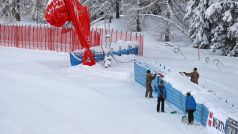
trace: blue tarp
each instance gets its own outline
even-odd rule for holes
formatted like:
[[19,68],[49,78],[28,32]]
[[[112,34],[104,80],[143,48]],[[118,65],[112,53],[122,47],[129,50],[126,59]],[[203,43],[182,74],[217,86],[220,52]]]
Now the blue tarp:
[[[133,47],[129,46],[128,49],[126,49],[115,51],[112,52],[113,55],[121,56],[122,55],[127,55],[131,54],[138,55],[138,47]],[[71,66],[74,66],[82,63],[83,55],[83,53],[70,53],[70,58]],[[104,56],[102,52],[98,52],[92,51],[92,52],[94,55],[95,61],[98,62],[102,61],[104,60]]]
[[75,53],[70,53],[70,58],[71,66],[74,66],[82,63],[82,57],[80,57],[74,54]]

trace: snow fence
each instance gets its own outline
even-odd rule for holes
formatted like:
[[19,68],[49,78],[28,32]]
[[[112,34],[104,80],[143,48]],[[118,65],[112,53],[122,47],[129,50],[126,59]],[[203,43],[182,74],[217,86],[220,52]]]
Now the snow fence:
[[[151,70],[152,73],[158,72],[158,70],[161,72],[165,72],[166,69],[165,66],[161,66],[157,68],[153,67],[146,63],[135,60],[134,65],[134,69],[135,81],[144,86],[145,86],[146,80],[145,75],[147,70]],[[180,92],[179,90],[174,88],[170,82],[164,81],[164,86],[166,87],[167,91],[167,101],[174,105],[175,106],[180,110],[184,112],[185,112],[185,95]],[[197,104],[196,111],[194,114],[195,120],[199,122],[204,126],[206,126],[208,118],[209,111],[207,107],[202,104]],[[157,84],[159,81],[159,77],[157,77],[156,80],[152,81],[152,85],[157,85]],[[154,86],[152,86],[153,90],[154,91],[155,91]]]

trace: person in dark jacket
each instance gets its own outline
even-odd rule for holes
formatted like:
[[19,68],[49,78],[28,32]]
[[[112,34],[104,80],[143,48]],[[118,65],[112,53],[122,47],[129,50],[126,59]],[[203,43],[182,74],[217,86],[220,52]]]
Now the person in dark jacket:
[[196,102],[193,96],[192,97],[190,92],[189,91],[186,95],[186,101],[185,105],[186,107],[186,111],[188,114],[188,124],[192,124],[194,120],[194,115],[193,114],[196,110]]
[[161,79],[160,83],[159,87],[158,85],[156,91],[158,99],[157,108],[157,112],[160,112],[160,103],[162,105],[161,110],[161,112],[164,112],[164,101],[165,101],[167,96],[166,89],[164,85],[164,83]]
[[151,84],[153,79],[154,80],[156,76],[155,74],[154,76],[152,75],[150,70],[147,70],[146,81],[146,90],[145,97],[147,97],[149,93],[149,98],[153,98],[152,93],[153,92]]
[[193,72],[189,73],[183,72],[179,72],[181,73],[183,73],[187,76],[192,78],[190,79],[193,83],[198,84],[199,74],[197,71],[197,68],[195,68],[194,67]]

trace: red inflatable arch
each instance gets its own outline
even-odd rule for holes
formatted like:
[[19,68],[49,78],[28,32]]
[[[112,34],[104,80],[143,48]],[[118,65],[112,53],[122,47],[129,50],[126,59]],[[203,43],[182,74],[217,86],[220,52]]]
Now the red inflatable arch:
[[83,48],[85,48],[83,62],[84,65],[88,65],[91,66],[95,64],[95,60],[93,55],[90,49],[89,50],[90,47],[87,41],[87,37],[91,36],[90,35],[90,18],[89,11],[87,7],[81,5],[78,1],[79,0],[54,0],[50,2],[50,3],[47,7],[45,15],[46,21],[50,24],[54,26],[59,27],[63,26],[67,21],[71,21],[75,29],[78,36],[79,41]]

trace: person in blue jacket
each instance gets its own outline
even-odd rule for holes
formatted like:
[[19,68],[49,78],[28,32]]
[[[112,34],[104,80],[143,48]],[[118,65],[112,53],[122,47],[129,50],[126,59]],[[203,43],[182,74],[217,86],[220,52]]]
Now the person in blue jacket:
[[158,86],[157,87],[156,91],[158,99],[157,108],[157,112],[160,112],[160,102],[162,106],[161,108],[161,112],[164,112],[164,101],[165,101],[167,96],[166,89],[164,85],[164,83],[161,79],[160,81],[160,85]]
[[186,105],[186,111],[188,114],[188,124],[192,124],[194,120],[194,115],[193,114],[196,110],[196,102],[193,96],[192,97],[190,92],[189,91],[186,95],[186,102],[185,107]]

